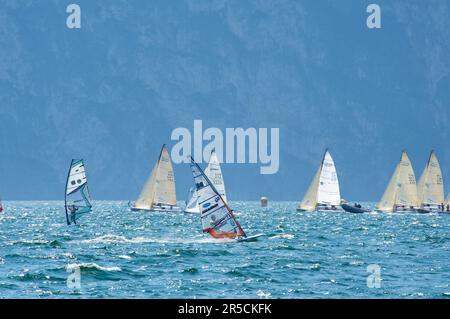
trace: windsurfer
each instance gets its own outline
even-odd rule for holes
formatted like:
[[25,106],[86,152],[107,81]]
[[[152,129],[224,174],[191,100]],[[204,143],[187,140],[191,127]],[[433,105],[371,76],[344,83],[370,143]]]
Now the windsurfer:
[[69,205],[68,208],[70,212],[70,219],[75,225],[76,223],[76,213],[78,209],[75,205]]

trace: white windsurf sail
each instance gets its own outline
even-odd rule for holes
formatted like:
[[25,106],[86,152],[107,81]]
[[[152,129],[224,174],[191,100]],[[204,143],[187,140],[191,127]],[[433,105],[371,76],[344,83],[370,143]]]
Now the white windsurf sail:
[[[221,196],[225,203],[227,203],[227,199],[223,177],[220,165],[220,163],[214,148],[211,153],[208,165],[204,172]],[[191,193],[184,212],[193,213],[200,213],[200,209],[197,204],[197,200],[198,196],[195,190],[192,195]]]
[[66,219],[68,224],[75,223],[83,215],[92,211],[92,206],[88,186],[84,163],[82,159],[77,160],[73,159],[71,163],[66,183],[65,200]]
[[403,150],[400,161],[384,193],[382,198],[375,208],[378,210],[388,212],[393,212],[399,207],[403,207],[403,210],[415,209],[418,201],[416,180],[412,165],[407,155],[406,151]]
[[208,233],[215,238],[231,238],[235,239],[245,237],[247,236],[236,219],[232,211],[213,184],[191,156],[191,167],[198,196],[198,205],[200,209],[203,231]]
[[339,183],[334,162],[328,150],[326,150],[322,161],[305,196],[298,206],[298,210],[310,211],[314,211],[320,203],[321,205],[339,206],[341,201]]
[[441,205],[444,201],[444,191],[442,174],[439,162],[434,151],[432,151],[429,158],[418,184],[418,205],[423,207],[426,206],[434,206]]
[[151,210],[156,206],[160,206],[164,205],[176,207],[176,200],[175,181],[172,164],[169,153],[165,145],[162,146],[159,158],[141,192],[133,207],[134,209],[143,210]]

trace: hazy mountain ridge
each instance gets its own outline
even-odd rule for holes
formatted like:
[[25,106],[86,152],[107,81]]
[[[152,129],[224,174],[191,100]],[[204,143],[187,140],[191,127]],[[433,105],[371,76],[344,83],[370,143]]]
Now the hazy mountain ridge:
[[[203,119],[204,127],[280,127],[280,170],[277,175],[260,176],[258,166],[224,165],[224,176],[231,199],[254,199],[263,194],[275,199],[301,199],[318,165],[325,148],[329,147],[335,159],[345,198],[378,199],[385,187],[403,148],[408,148],[418,179],[431,148],[435,148],[444,171],[444,178],[450,179],[449,123],[450,71],[450,11],[447,1],[378,1],[383,11],[382,30],[369,30],[365,26],[367,2],[353,3],[281,1],[190,1],[168,2],[78,1],[82,9],[82,30],[70,30],[65,27],[65,4],[60,2],[8,1],[0,9],[0,146],[0,189],[4,198],[20,199],[60,198],[71,157],[85,157],[94,198],[126,199],[135,197],[154,164],[162,143],[170,143],[171,130],[180,126],[192,128],[194,119]],[[177,165],[175,169],[178,195],[184,197],[192,180],[187,165]]]

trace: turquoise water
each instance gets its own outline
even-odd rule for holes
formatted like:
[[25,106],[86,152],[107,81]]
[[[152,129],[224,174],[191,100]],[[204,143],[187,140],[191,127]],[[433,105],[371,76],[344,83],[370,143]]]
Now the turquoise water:
[[[263,232],[268,235],[255,242],[236,243],[218,241],[201,232],[199,216],[179,213],[140,213],[128,211],[126,202],[94,201],[94,212],[83,217],[77,226],[66,227],[62,202],[5,202],[5,213],[0,214],[0,298],[239,298],[441,298],[450,296],[450,215],[390,214],[374,213],[359,215],[344,213],[298,213],[294,202],[270,202],[268,208],[260,208],[258,202],[230,202],[237,211],[237,217],[248,234]],[[367,288],[367,267],[370,263],[381,266],[381,288]],[[68,288],[66,279],[78,266],[80,270],[80,289]]]

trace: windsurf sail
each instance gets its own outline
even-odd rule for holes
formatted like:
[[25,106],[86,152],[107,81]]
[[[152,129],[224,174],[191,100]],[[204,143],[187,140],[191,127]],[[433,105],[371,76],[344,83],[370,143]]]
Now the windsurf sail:
[[172,164],[169,153],[165,145],[163,145],[158,160],[133,207],[134,209],[151,210],[156,206],[166,205],[176,207],[176,200],[175,181]]
[[389,212],[395,211],[397,207],[403,207],[408,209],[416,207],[418,200],[416,180],[412,165],[407,155],[406,151],[402,151],[401,158],[387,187],[380,202],[376,205],[376,209],[380,211]]
[[65,198],[65,205],[66,217],[68,225],[75,222],[83,215],[92,211],[92,206],[88,186],[84,163],[82,159],[73,159],[71,163],[66,183]]
[[[214,148],[211,153],[208,165],[204,172],[221,196],[225,203],[227,202],[227,199],[224,182],[219,160]],[[200,213],[200,209],[197,202],[198,196],[194,188],[193,194],[189,193],[189,199],[186,206],[185,212],[192,213]]]
[[212,182],[206,175],[192,157],[190,157],[191,163],[191,168],[194,179],[196,190],[198,197],[198,204],[201,214],[201,216],[203,231],[208,233],[215,238],[233,238],[233,239],[245,237],[247,236],[236,219],[232,211]]
[[301,210],[310,211],[314,211],[318,204],[334,206],[339,206],[341,201],[339,183],[334,162],[329,151],[327,149],[322,161],[303,199],[300,203],[298,207]]
[[434,206],[441,205],[444,201],[444,190],[442,174],[439,162],[434,151],[432,151],[429,158],[418,184],[418,206]]

